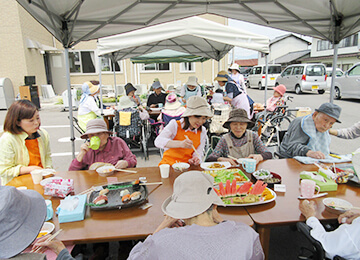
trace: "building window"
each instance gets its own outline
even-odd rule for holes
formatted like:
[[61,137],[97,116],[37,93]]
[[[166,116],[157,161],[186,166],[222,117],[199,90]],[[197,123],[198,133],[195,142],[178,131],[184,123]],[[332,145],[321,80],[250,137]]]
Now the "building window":
[[101,71],[104,72],[113,72],[115,68],[116,73],[117,72],[121,72],[121,61],[116,61],[115,63],[115,67],[114,65],[110,58],[109,58],[106,56],[102,56],[101,59]]
[[[357,46],[358,44],[358,33],[355,34],[350,36],[349,36],[340,41],[338,46],[339,48]],[[333,49],[333,44],[328,41],[322,40],[321,40],[317,42],[317,51],[321,51],[326,50]]]
[[70,52],[69,53],[69,61],[70,73],[94,73],[96,72],[95,61],[95,56],[94,51],[72,51]]
[[168,63],[153,63],[151,64],[143,64],[141,68],[141,71],[144,72],[149,71],[153,72],[160,71],[164,72],[165,71],[170,71],[170,64]]
[[186,62],[188,63],[181,63],[180,66],[180,72],[195,72],[195,63],[191,62]]

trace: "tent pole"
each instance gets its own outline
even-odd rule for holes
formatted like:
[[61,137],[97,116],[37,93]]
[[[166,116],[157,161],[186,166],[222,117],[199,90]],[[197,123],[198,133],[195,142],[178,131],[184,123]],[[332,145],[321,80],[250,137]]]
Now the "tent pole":
[[124,75],[125,83],[127,83],[127,64],[126,60],[123,60],[122,64],[125,66],[123,66],[124,68]]
[[76,158],[75,157],[75,141],[74,132],[73,119],[72,100],[71,88],[70,79],[70,73],[69,60],[69,56],[68,47],[65,47],[65,60],[66,78],[68,90],[68,98],[69,110],[70,130],[71,134],[72,150],[72,159]]
[[176,71],[175,73],[176,67],[174,66],[176,66],[174,62],[172,67],[173,69],[173,76],[174,86],[176,85],[175,81],[176,83]]
[[267,93],[268,77],[268,56],[266,53],[265,58],[265,71],[266,69],[265,76],[265,87],[264,102],[265,105],[264,106],[266,109]]
[[117,107],[117,95],[118,91],[117,93],[116,80],[115,67],[115,63],[113,59],[112,58],[113,66],[113,70],[114,80],[115,94],[115,104]]
[[207,82],[205,81],[204,70],[204,62],[201,62],[202,72],[203,83]]
[[100,108],[102,117],[104,115],[103,112],[103,101],[102,97],[103,99],[102,94],[102,77],[101,62],[101,58],[99,55],[99,77],[100,93]]
[[334,46],[334,50],[332,67],[332,77],[330,91],[330,103],[333,103],[334,101],[334,84],[336,76],[337,61],[338,53],[338,43],[335,43]]

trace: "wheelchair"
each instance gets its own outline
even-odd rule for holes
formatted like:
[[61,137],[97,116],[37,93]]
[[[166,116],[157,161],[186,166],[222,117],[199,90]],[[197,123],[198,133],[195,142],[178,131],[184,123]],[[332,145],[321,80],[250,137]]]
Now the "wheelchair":
[[[128,146],[131,150],[135,149],[139,149],[143,152],[145,160],[149,159],[148,158],[148,139],[151,133],[151,127],[148,120],[141,120],[139,113],[139,111],[133,108],[128,108],[115,112],[115,128],[116,136],[122,138],[126,142]],[[124,125],[120,117],[122,112],[131,113],[130,121],[130,125]]]

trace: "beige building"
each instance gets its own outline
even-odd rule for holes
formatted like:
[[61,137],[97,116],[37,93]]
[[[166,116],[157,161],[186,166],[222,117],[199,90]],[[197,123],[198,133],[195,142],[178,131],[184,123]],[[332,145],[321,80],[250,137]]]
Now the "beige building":
[[[0,1],[1,10],[6,10],[0,18],[1,23],[0,34],[1,54],[0,65],[1,77],[9,78],[13,83],[15,95],[19,92],[19,86],[24,85],[24,76],[36,76],[36,84],[39,86],[48,84],[52,85],[56,94],[60,94],[66,89],[65,66],[63,48],[61,44],[43,27],[15,1]],[[129,59],[120,61],[115,67],[116,85],[122,85],[128,82],[135,84],[143,84],[150,85],[158,77],[165,88],[170,84],[181,85],[187,81],[188,77],[194,75],[198,77],[198,82],[211,84],[218,71],[228,67],[228,54],[218,63],[212,59],[203,63],[182,63],[160,64],[132,64]],[[109,59],[105,58],[98,59],[96,47],[96,40],[82,42],[73,47],[69,52],[70,74],[71,85],[80,86],[84,82],[90,80],[99,80],[100,66],[102,71],[102,84],[113,88],[114,80],[113,67]],[[227,24],[227,18],[211,15],[204,15],[201,17],[223,24]]]

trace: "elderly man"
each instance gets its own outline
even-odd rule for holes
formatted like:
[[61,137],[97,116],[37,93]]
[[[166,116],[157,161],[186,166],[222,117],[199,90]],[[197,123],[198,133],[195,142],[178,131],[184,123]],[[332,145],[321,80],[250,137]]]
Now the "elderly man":
[[351,211],[348,211],[338,217],[338,221],[341,225],[335,230],[331,232],[327,232],[321,224],[319,220],[315,216],[315,205],[314,201],[304,200],[300,205],[300,210],[306,219],[306,224],[312,228],[310,232],[311,236],[322,244],[327,257],[331,259],[336,255],[340,256],[346,259],[360,259],[360,238],[360,213],[356,213]]
[[163,106],[165,104],[166,94],[162,92],[162,87],[159,81],[154,81],[151,88],[154,90],[154,94],[153,92],[148,98],[147,103],[147,107],[152,108],[158,107],[160,103]]
[[323,159],[329,155],[329,148],[331,140],[328,129],[329,130],[335,122],[342,123],[338,120],[342,109],[337,105],[330,103],[323,103],[314,113],[304,117],[296,118],[290,125],[279,148],[280,154],[284,157],[289,158],[297,156],[305,156],[317,159]]

